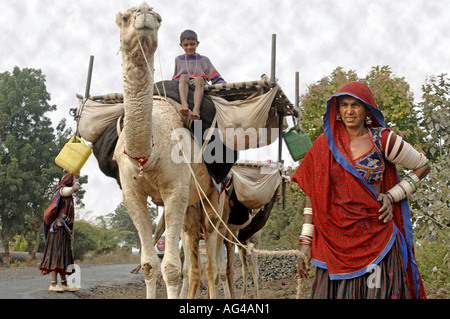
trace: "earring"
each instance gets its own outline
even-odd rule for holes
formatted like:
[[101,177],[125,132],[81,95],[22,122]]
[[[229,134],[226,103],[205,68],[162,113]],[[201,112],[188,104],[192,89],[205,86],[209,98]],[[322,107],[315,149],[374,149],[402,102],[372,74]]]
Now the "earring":
[[336,117],[336,120],[340,122],[341,121],[342,121],[341,115],[338,113]]
[[365,122],[367,125],[371,125],[372,124],[372,120],[371,119],[367,114],[365,118]]

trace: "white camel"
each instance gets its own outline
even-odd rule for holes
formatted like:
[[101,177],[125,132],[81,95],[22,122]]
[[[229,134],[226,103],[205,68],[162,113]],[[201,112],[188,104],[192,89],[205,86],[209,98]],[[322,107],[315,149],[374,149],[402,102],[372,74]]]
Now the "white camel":
[[[145,3],[127,10],[124,14],[117,13],[116,22],[120,29],[120,35],[123,73],[122,77],[125,115],[123,130],[120,135],[115,150],[115,158],[118,165],[123,194],[124,203],[139,234],[141,245],[141,265],[144,273],[147,298],[155,298],[157,273],[160,267],[167,289],[167,298],[176,298],[177,296],[181,265],[179,254],[179,241],[186,209],[201,199],[196,187],[187,162],[176,163],[171,157],[173,149],[177,147],[177,141],[171,138],[172,131],[183,128],[183,123],[178,111],[180,105],[172,99],[153,99],[154,66],[154,53],[157,47],[159,29],[161,22],[161,16]],[[164,206],[165,228],[165,254],[161,264],[153,246],[151,221],[147,209],[147,196],[157,205]],[[207,213],[211,214],[213,222],[217,220],[211,209],[217,209],[218,193],[212,183],[204,162],[191,164],[197,180],[209,200],[204,202]],[[216,274],[215,249],[209,249],[207,244],[209,267],[207,271],[208,282],[212,288]],[[209,246],[216,248],[215,232],[210,232]],[[210,297],[215,298],[216,292],[212,291]]]

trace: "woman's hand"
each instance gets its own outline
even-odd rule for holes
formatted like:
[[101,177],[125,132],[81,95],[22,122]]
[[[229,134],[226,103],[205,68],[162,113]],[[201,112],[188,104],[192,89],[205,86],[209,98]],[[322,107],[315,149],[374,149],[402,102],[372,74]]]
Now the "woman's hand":
[[379,213],[381,213],[379,217],[380,220],[383,220],[384,223],[390,222],[392,220],[393,216],[393,208],[392,203],[390,199],[386,194],[382,193],[381,192],[378,196],[377,201],[382,202],[382,206],[379,210]]
[[312,255],[311,251],[312,253],[311,245],[301,245],[300,252],[304,254],[305,255],[307,260],[305,262],[302,257],[299,256],[297,262],[297,268],[298,274],[300,278],[308,278],[308,272],[310,269],[310,263]]
[[80,189],[80,185],[78,180],[76,179],[74,179],[74,183],[72,187],[73,192],[75,193],[76,192]]

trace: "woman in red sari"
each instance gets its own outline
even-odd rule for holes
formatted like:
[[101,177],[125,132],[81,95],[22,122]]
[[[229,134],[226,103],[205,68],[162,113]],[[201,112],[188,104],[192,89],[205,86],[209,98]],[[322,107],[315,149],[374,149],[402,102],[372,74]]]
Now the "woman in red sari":
[[[384,119],[369,88],[360,82],[351,82],[340,88],[338,92],[329,99],[324,117],[324,133],[317,138],[294,175],[293,179],[307,195],[303,227],[300,238],[301,250],[317,267],[311,298],[426,298],[414,255],[412,228],[407,197],[417,189],[420,181],[428,174],[430,168],[427,158],[385,127]],[[300,277],[306,278],[310,260],[305,262],[298,258],[298,272]],[[401,181],[397,172],[395,164],[401,165],[412,171]]]
[[[53,194],[51,204],[57,206],[57,215],[51,217],[44,215],[44,230],[46,241],[43,255],[43,259],[39,268],[42,274],[52,274],[52,281],[48,291],[62,292],[67,291],[78,291],[78,288],[69,287],[67,284],[66,275],[74,273],[74,269],[68,269],[69,265],[73,264],[73,256],[71,244],[74,220],[74,206],[72,194],[78,191],[81,187],[72,174],[67,173],[61,179]],[[61,280],[61,285],[57,285],[57,276],[59,273]]]

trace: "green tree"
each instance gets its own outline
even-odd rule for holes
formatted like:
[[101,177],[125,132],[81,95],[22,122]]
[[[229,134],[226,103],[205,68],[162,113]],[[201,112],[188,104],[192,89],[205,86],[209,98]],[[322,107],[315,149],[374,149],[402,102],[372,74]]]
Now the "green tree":
[[414,96],[410,88],[410,85],[406,82],[404,77],[399,77],[395,76],[389,66],[377,66],[372,68],[368,75],[361,81],[367,85],[371,90],[377,103],[385,118],[386,126],[390,128],[397,134],[401,136],[412,145],[420,145],[424,138],[423,131],[418,127],[419,115],[418,109],[414,104]]
[[427,157],[431,163],[431,169],[429,174],[416,193],[411,198],[412,212],[416,222],[416,232],[420,238],[431,240],[440,239],[448,246],[449,240],[450,212],[450,197],[449,186],[450,166],[449,149],[448,145],[450,140],[450,79],[444,74],[437,76],[432,76],[428,78],[422,88],[423,93],[422,100],[419,104],[419,108],[423,115],[420,125],[427,137],[424,147]]
[[87,252],[94,252],[100,247],[100,243],[103,238],[102,233],[98,227],[84,220],[79,220],[74,223],[73,246],[73,253],[74,259],[82,260]]
[[[140,247],[140,240],[138,234],[126,208],[123,203],[120,203],[114,211],[106,216],[108,220],[107,224],[107,228],[113,231],[121,244],[126,246],[130,248],[135,247]],[[147,208],[149,212],[152,223],[152,231],[154,232],[156,228],[156,224],[152,222],[156,219],[156,209],[147,202]]]
[[50,96],[45,87],[45,77],[40,70],[15,67],[12,72],[0,73],[0,198],[0,238],[5,254],[9,254],[9,240],[17,234],[23,234],[27,239],[30,252],[32,243],[38,236],[42,223],[42,215],[49,201],[49,197],[57,182],[62,176],[62,170],[54,164],[54,159],[70,134],[70,130],[66,129],[64,120],[59,123],[55,131],[50,120],[44,113],[56,111],[56,106],[49,104]]
[[323,132],[323,116],[326,110],[326,103],[332,95],[336,93],[341,86],[351,81],[361,81],[370,87],[377,103],[385,118],[386,122],[394,131],[402,136],[412,144],[416,144],[422,135],[417,126],[416,114],[413,109],[413,95],[408,84],[403,77],[398,77],[394,75],[389,66],[374,66],[371,70],[365,77],[361,78],[352,70],[345,72],[341,66],[337,68],[328,76],[323,78],[319,81],[308,86],[306,93],[300,97],[300,107],[302,115],[302,127],[308,134],[312,142]]

